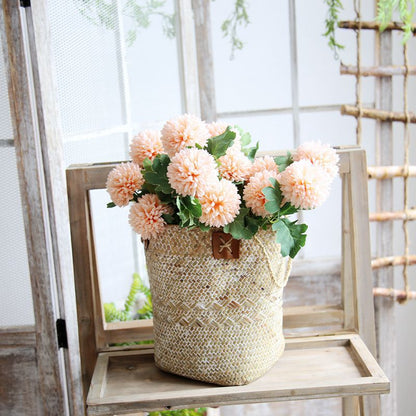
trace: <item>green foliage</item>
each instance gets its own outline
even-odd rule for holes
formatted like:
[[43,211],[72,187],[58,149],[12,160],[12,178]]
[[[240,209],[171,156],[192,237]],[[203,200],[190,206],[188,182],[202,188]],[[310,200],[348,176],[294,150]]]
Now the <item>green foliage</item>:
[[233,143],[235,139],[236,135],[228,126],[226,131],[220,135],[212,138],[208,139],[207,144],[205,148],[210,154],[214,156],[215,159],[217,159],[225,154],[227,150]]
[[239,213],[232,223],[228,224],[224,226],[224,232],[231,234],[235,239],[251,239],[256,233],[260,227],[264,224],[264,219],[260,218],[262,217],[253,216],[248,208],[244,206],[242,206]]
[[415,0],[379,0],[377,7],[377,16],[376,20],[381,24],[380,30],[383,31],[392,20],[394,11],[397,10],[399,13],[400,19],[403,24],[403,43],[406,43],[412,35],[412,21],[415,10]]
[[144,178],[148,184],[153,185],[154,188],[148,191],[154,192],[158,195],[162,202],[172,202],[170,197],[174,192],[169,183],[167,176],[167,169],[170,162],[170,157],[166,154],[159,154],[154,158],[153,162],[146,160],[146,164],[144,162],[143,175]]
[[251,147],[249,146],[251,143],[251,134],[248,132],[244,132],[239,126],[235,125],[234,128],[238,130],[240,134],[241,139],[240,137],[241,148],[242,152],[252,161],[254,161],[257,152],[259,148],[259,142],[257,142],[255,146]]
[[206,408],[200,408],[198,409],[183,409],[168,411],[162,411],[150,412],[149,411],[148,416],[202,416],[206,415]]
[[324,2],[328,8],[327,15],[325,21],[325,31],[323,35],[327,38],[329,47],[333,50],[335,58],[338,59],[338,54],[339,50],[344,49],[344,46],[338,43],[336,39],[336,31],[338,24],[340,11],[343,10],[343,6],[341,0],[324,0]]
[[177,216],[179,217],[180,221],[179,225],[182,227],[188,227],[199,226],[198,218],[202,215],[202,210],[201,205],[198,199],[192,196],[180,197],[182,196],[177,196],[176,200],[176,204],[178,211]]
[[292,156],[290,152],[289,153],[288,151],[286,156],[278,156],[274,158],[274,160],[277,166],[278,166],[279,172],[283,172],[293,161]]
[[247,0],[236,0],[234,4],[234,8],[232,12],[226,20],[222,23],[221,27],[224,37],[229,38],[232,47],[231,52],[230,58],[233,59],[236,50],[240,50],[243,48],[244,44],[238,36],[237,33],[239,27],[242,26],[246,27],[250,23],[248,14],[247,9]]
[[297,224],[297,220],[292,222],[285,218],[281,218],[273,224],[272,228],[276,233],[276,239],[277,243],[281,244],[281,252],[284,257],[288,255],[292,258],[294,258],[300,249],[305,245],[306,239],[306,235],[305,233],[308,227],[306,224]]
[[150,290],[143,282],[140,276],[136,272],[133,275],[133,280],[126,300],[124,306],[124,310],[117,310],[116,306],[112,303],[104,303],[105,322],[127,321],[132,319],[132,314],[131,314],[137,295],[140,293],[144,294],[146,299],[142,308],[136,311],[135,319],[150,319],[153,315],[151,294]]
[[[126,41],[128,46],[132,46],[136,40],[138,32],[149,27],[153,18],[157,16],[161,18],[163,31],[167,38],[172,39],[175,37],[175,15],[165,11],[166,0],[149,0],[145,1],[131,0],[120,2],[120,12],[128,21],[129,30],[127,34]],[[116,30],[118,26],[118,17],[117,2],[112,0],[74,0],[81,14],[94,25],[110,30]]]

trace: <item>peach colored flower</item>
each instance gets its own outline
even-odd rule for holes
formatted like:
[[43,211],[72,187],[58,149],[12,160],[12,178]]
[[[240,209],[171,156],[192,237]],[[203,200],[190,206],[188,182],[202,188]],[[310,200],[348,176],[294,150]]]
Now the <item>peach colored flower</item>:
[[249,183],[245,186],[243,194],[243,199],[245,200],[247,207],[251,208],[252,212],[256,215],[265,217],[271,214],[264,208],[265,203],[267,202],[265,196],[262,191],[265,187],[272,186],[269,178],[273,178],[277,179],[278,175],[275,171],[269,171],[267,170],[258,172],[253,176],[250,179]]
[[143,167],[143,161],[148,157],[151,161],[155,158],[157,154],[163,153],[163,147],[160,138],[161,135],[159,131],[155,130],[144,130],[134,137],[130,145],[130,155],[133,161]]
[[156,194],[146,194],[136,203],[131,206],[129,214],[129,222],[134,231],[141,236],[142,239],[146,239],[155,238],[165,230],[166,223],[161,214],[169,214],[173,213],[173,209],[169,205],[163,204],[161,202]]
[[205,224],[214,227],[222,227],[232,222],[238,214],[240,207],[240,198],[237,187],[230,181],[223,179],[208,187],[205,192],[204,195],[199,198],[202,209],[202,214],[199,220]]
[[132,198],[135,191],[140,190],[144,182],[140,167],[139,165],[132,162],[127,163],[122,163],[117,166],[109,173],[106,185],[107,191],[110,195],[112,201],[118,206],[126,206]]
[[277,179],[280,184],[281,191],[284,197],[283,202],[289,202],[297,208],[304,209],[312,209],[322,204],[328,196],[331,179],[328,173],[318,164],[314,164],[308,159],[304,159],[294,162],[286,168],[283,172],[279,174]]
[[218,182],[218,171],[216,167],[215,159],[205,150],[194,148],[187,148],[182,150],[173,157],[167,169],[167,175],[169,182],[179,195],[186,196],[188,195],[200,197],[204,193],[207,186],[214,182]]
[[187,114],[185,114],[173,119],[167,121],[163,127],[161,133],[161,139],[163,146],[169,157],[171,157],[181,150],[189,146],[193,146],[197,143],[202,146],[205,146],[207,140],[210,136],[210,134],[205,123],[195,116]]
[[336,176],[338,172],[338,167],[339,157],[334,149],[327,144],[322,144],[319,142],[306,142],[298,147],[292,156],[294,161],[298,161],[304,159],[308,159],[314,164],[318,164],[324,168],[332,179]]
[[253,176],[258,172],[262,171],[266,171],[266,170],[275,172],[277,174],[279,173],[279,169],[274,160],[271,156],[265,155],[267,156],[257,158],[255,159],[253,165],[252,163],[251,176]]
[[224,133],[226,129],[230,126],[232,131],[236,134],[234,141],[230,149],[241,150],[241,137],[240,133],[237,128],[232,127],[229,123],[222,121],[218,121],[220,122],[213,122],[208,124],[207,127],[209,131],[210,135],[210,137],[215,137],[220,135]]
[[252,164],[250,160],[239,150],[235,149],[232,147],[227,150],[226,154],[218,159],[219,164],[219,171],[222,177],[225,179],[236,182],[243,181],[247,180],[250,176]]

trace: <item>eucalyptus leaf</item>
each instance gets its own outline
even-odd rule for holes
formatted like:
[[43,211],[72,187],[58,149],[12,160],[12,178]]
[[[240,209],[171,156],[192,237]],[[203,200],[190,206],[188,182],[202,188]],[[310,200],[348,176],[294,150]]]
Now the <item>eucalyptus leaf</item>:
[[293,161],[292,156],[290,152],[289,153],[288,151],[286,156],[278,156],[274,158],[274,160],[277,166],[278,166],[279,172],[283,172]]

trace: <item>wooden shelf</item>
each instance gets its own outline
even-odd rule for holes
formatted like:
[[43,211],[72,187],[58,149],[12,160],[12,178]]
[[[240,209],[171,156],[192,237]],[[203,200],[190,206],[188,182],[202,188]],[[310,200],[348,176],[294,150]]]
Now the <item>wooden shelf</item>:
[[340,335],[292,338],[287,340],[285,352],[275,366],[264,376],[251,384],[243,386],[223,387],[191,380],[163,372],[154,366],[153,349],[100,353],[98,358],[87,401],[88,415],[103,415],[124,414],[133,412],[205,406],[216,406],[249,403],[363,395],[368,394],[380,394],[389,392],[389,381],[359,336],[355,334],[342,334]]

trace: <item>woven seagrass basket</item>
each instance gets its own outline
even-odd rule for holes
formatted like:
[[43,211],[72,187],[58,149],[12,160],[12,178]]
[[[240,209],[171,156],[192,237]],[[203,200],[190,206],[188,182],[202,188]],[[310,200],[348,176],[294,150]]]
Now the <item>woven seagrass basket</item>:
[[[239,259],[218,259],[213,257],[212,239],[215,231],[203,232],[198,229],[182,229],[177,226],[168,226],[165,234],[159,239],[151,240],[146,249],[146,258],[153,301],[155,345],[155,362],[160,369],[189,378],[221,385],[241,385],[249,383],[266,373],[275,363],[283,352],[285,343],[282,331],[282,293],[290,271],[290,263],[282,257],[273,232],[260,230],[251,240],[240,240]],[[230,245],[224,240],[220,251],[230,249]]]

